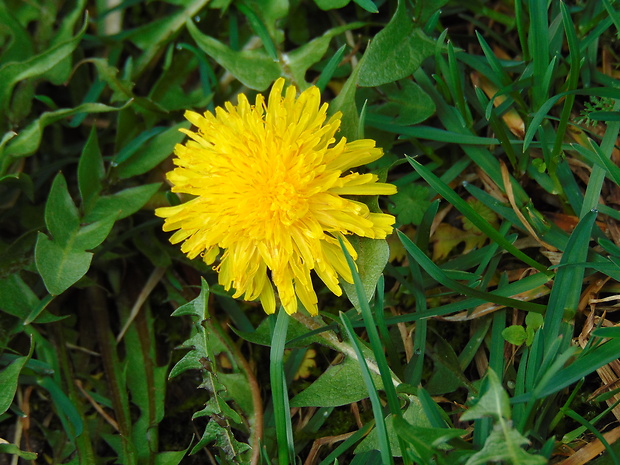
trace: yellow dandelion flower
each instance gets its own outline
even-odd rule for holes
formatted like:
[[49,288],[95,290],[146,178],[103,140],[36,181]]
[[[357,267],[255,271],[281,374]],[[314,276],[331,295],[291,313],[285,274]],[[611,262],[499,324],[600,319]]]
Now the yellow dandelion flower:
[[172,243],[182,243],[181,250],[191,259],[200,255],[208,265],[217,260],[218,281],[227,290],[234,288],[234,298],[242,297],[249,301],[259,299],[269,315],[276,310],[275,287],[284,309],[290,314],[297,312],[298,299],[312,315],[318,314],[317,299],[311,279],[312,269],[334,294],[342,295],[339,277],[352,284],[352,276],[338,241],[340,236],[349,252],[356,259],[356,252],[344,235],[352,234],[381,240],[393,231],[394,216],[370,212],[365,204],[341,196],[388,195],[397,192],[394,185],[378,182],[377,175],[348,172],[352,168],[379,159],[383,153],[372,140],[347,141],[344,137],[337,142],[335,136],[341,122],[340,112],[327,119],[328,104],[321,105],[319,88],[311,87],[298,96],[295,87],[289,86],[284,92],[284,79],[280,78],[274,84],[267,101],[259,93],[253,106],[242,94],[236,106],[229,103],[203,115],[188,110],[184,115],[198,130],[182,130],[191,139],[175,147],[175,169],[167,174],[173,192],[189,194],[194,197],[183,204],[156,209],[156,215],[165,218],[164,231],[177,231],[169,238]]

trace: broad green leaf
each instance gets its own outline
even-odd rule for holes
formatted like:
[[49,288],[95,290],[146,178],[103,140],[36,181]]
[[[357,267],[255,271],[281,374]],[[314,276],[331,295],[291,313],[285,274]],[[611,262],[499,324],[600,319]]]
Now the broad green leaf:
[[155,455],[154,465],[179,465],[187,453],[190,448],[180,451],[168,451],[160,452]]
[[514,465],[544,465],[548,463],[547,459],[540,455],[530,454],[521,447],[530,443],[529,441],[515,429],[506,425],[495,424],[493,430],[486,440],[483,448],[468,459],[465,465],[486,465],[490,463],[499,462]]
[[150,111],[161,115],[167,113],[166,109],[148,98],[135,95],[132,90],[133,84],[118,77],[119,71],[117,68],[109,64],[108,60],[97,58],[85,60],[82,63],[90,63],[94,64],[97,70],[99,78],[110,86],[114,93],[112,101],[132,100],[138,106]]
[[24,459],[33,461],[37,459],[38,455],[37,453],[25,451],[21,450],[17,445],[10,443],[0,443],[0,454],[15,455]]
[[38,270],[48,290],[51,295],[59,295],[80,279],[89,269],[93,254],[85,250],[97,247],[108,235],[115,221],[115,216],[110,216],[103,218],[99,221],[81,227],[78,212],[68,191],[66,182],[62,174],[58,174],[53,182],[45,209],[45,218],[47,227],[52,236],[51,240],[47,235],[39,232],[35,248],[35,262]]
[[355,99],[359,73],[365,58],[365,54],[358,64],[353,70],[336,98],[332,102],[328,110],[332,115],[339,111],[342,113],[342,123],[340,129],[339,135],[345,137],[349,140],[356,140],[362,138],[359,130],[360,120]]
[[[62,20],[56,33],[50,41],[50,48],[72,39],[74,28],[78,22],[85,14],[85,8],[86,0],[77,0],[73,5],[71,10],[63,13]],[[71,74],[73,66],[73,60],[71,55],[67,55],[50,69],[40,77],[51,82],[56,85],[61,85],[68,80]]]
[[260,16],[263,20],[272,37],[277,37],[278,31],[278,20],[285,18],[289,12],[290,4],[290,0],[271,0],[267,1],[261,0],[252,0],[253,8]]
[[[409,405],[401,417],[409,424],[424,428],[427,428],[429,425],[425,415],[419,402],[416,397],[410,397],[410,401]],[[396,416],[389,414],[386,419],[386,425],[390,447],[394,456],[401,457],[402,453],[395,424]],[[355,448],[355,454],[366,452],[372,450],[379,450],[380,445],[378,441],[376,429],[373,429],[363,441]],[[451,431],[446,428],[446,432]]]
[[526,342],[527,338],[526,329],[519,325],[512,325],[505,328],[502,332],[502,338],[509,343],[514,345],[519,346]]
[[182,128],[188,129],[190,126],[190,122],[182,122],[157,135],[144,146],[138,150],[124,162],[119,164],[116,169],[119,178],[123,179],[142,174],[152,169],[168,157],[172,155],[175,145],[179,143],[187,136],[178,130]]
[[0,160],[3,164],[2,169],[7,162],[2,158],[7,157],[17,158],[31,155],[39,148],[44,128],[58,121],[79,113],[100,113],[114,111],[118,111],[131,103],[129,101],[124,107],[115,107],[97,103],[86,103],[74,108],[58,110],[44,113],[37,119],[21,131],[6,146],[3,152],[0,152]]
[[99,197],[96,201],[91,211],[86,214],[83,221],[88,222],[100,221],[109,218],[122,219],[136,212],[146,204],[160,187],[161,183],[154,183],[146,185],[128,188],[111,195]]
[[[44,302],[40,301],[36,295],[28,285],[27,285],[17,272],[0,280],[0,294],[2,298],[0,301],[0,310],[8,314],[16,317],[23,321],[29,318],[32,313],[44,305]],[[38,323],[46,323],[56,321],[63,318],[55,316],[47,312],[38,314],[36,321]]]
[[[359,362],[347,356],[341,364],[331,366],[313,383],[303,391],[291,399],[290,404],[293,407],[304,407],[308,406],[323,407],[332,407],[346,405],[368,397],[368,390],[362,378]],[[373,373],[372,377],[377,389],[382,389],[382,382],[380,376]]]
[[209,0],[187,0],[177,3],[183,8],[165,17],[160,20],[150,21],[144,26],[131,32],[130,37],[135,44],[145,52],[136,61],[133,75],[136,76],[142,73],[155,57],[163,51],[166,45],[182,28],[186,23],[203,9],[208,4]]
[[429,190],[426,186],[410,183],[398,189],[398,192],[390,197],[390,201],[394,203],[389,205],[389,211],[397,217],[397,221],[402,225],[412,224],[419,225],[422,220],[424,214],[430,205],[429,194]]
[[250,50],[234,51],[219,41],[202,33],[193,22],[187,21],[187,28],[199,48],[205,52],[243,84],[252,89],[263,91],[269,87],[282,73],[279,63],[275,61],[262,50]]
[[393,417],[393,427],[397,435],[401,437],[416,453],[425,463],[433,463],[433,458],[439,453],[452,448],[446,442],[460,437],[466,434],[465,430],[450,428],[431,428],[412,425],[401,417]]
[[314,0],[318,7],[323,10],[328,11],[326,10],[338,9],[343,7],[347,5],[351,0]]
[[371,13],[378,13],[378,11],[377,7],[373,1],[371,0],[354,0],[354,2],[367,11]]
[[[141,132],[135,137],[122,146],[113,157],[111,163],[114,167],[125,162],[133,156],[136,152],[153,138],[166,130],[166,128],[161,126],[155,126]],[[119,125],[123,124],[119,120]]]
[[459,359],[453,347],[441,335],[437,335],[437,340],[435,346],[430,354],[434,364],[434,370],[426,386],[429,393],[433,395],[442,395],[456,391],[457,388],[464,387],[471,391],[472,385],[464,374],[460,364]]
[[435,111],[435,105],[432,99],[414,82],[408,79],[405,79],[398,82],[398,86],[394,83],[387,84],[381,87],[381,91],[385,93],[385,98],[386,102],[380,105],[373,105],[370,110],[381,115],[393,117],[393,123],[398,125],[407,126],[411,126],[419,123],[429,118]]
[[17,83],[26,79],[39,76],[53,67],[76,49],[84,34],[88,24],[88,16],[86,16],[83,27],[76,36],[47,50],[24,61],[15,61],[7,63],[0,68],[0,81],[2,84],[0,87],[0,119],[1,121],[9,110],[9,104],[13,89]]
[[[367,300],[370,301],[374,295],[377,283],[388,261],[390,252],[388,242],[383,239],[372,239],[355,236],[352,236],[349,240],[358,253],[358,257],[356,263],[358,270],[364,289]],[[354,285],[341,280],[341,285],[350,301],[359,312],[361,310],[358,296]]]
[[[307,336],[310,332],[307,327],[295,319],[290,320],[286,338],[291,342],[287,343],[287,348],[295,348],[306,347],[312,343],[316,343],[330,346],[325,339],[317,335]],[[255,331],[241,331],[231,326],[232,331],[240,337],[249,342],[260,345],[267,346],[271,346],[271,331],[269,321],[264,319],[256,329]]]
[[288,65],[294,80],[300,86],[305,85],[306,81],[305,78],[307,70],[321,59],[325,54],[332,38],[348,30],[355,29],[363,26],[365,23],[355,22],[331,29],[319,37],[314,39],[310,42],[288,53]]
[[88,252],[73,249],[69,247],[64,247],[57,242],[50,240],[44,233],[39,233],[35,251],[35,258],[38,270],[42,277],[46,287],[50,294],[55,295],[59,295],[85,275],[89,268],[92,260],[93,254]]
[[1,371],[0,372],[0,386],[3,386],[0,390],[0,415],[6,412],[9,408],[15,395],[17,388],[19,375],[25,364],[29,360],[30,356],[22,356],[24,357],[19,357]]
[[102,181],[105,175],[105,169],[103,164],[103,160],[99,146],[96,128],[94,125],[82,152],[78,165],[78,185],[83,206],[84,211],[88,211],[102,189]]
[[364,61],[358,80],[359,85],[369,87],[381,85],[401,79],[410,75],[420,66],[424,59],[435,53],[436,43],[423,32],[421,28],[415,26],[410,15],[407,11],[405,0],[399,0],[397,9],[393,17],[383,30],[379,32],[371,42],[364,55]]
[[78,211],[69,193],[67,184],[63,175],[59,174],[55,178],[52,184],[48,197],[45,210],[45,219],[46,225],[54,240],[62,246],[66,246],[76,233],[80,225],[80,221]]
[[22,61],[30,58],[34,52],[34,47],[32,41],[33,37],[20,23],[18,19],[14,17],[12,13],[7,7],[6,2],[0,2],[0,23],[5,28],[9,30],[12,38],[10,42],[4,49],[1,56],[2,62],[6,63]]

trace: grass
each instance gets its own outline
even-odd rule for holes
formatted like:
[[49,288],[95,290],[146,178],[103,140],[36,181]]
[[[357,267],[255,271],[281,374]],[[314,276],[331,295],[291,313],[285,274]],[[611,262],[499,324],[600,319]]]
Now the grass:
[[[0,281],[0,464],[34,463],[101,464],[285,463],[324,464],[619,464],[620,340],[614,317],[620,291],[618,57],[620,6],[614,1],[340,1],[119,1],[0,2]],[[355,239],[357,270],[345,249],[355,281],[337,298],[316,281],[321,315],[265,315],[258,303],[236,300],[217,283],[217,273],[200,260],[190,260],[170,241],[153,209],[181,202],[165,182],[175,144],[183,142],[184,110],[211,111],[244,92],[251,99],[282,76],[302,90],[316,84],[331,110],[344,113],[340,136],[375,139],[386,155],[367,167],[398,187],[399,193],[370,203],[396,217],[396,231],[386,240]]]

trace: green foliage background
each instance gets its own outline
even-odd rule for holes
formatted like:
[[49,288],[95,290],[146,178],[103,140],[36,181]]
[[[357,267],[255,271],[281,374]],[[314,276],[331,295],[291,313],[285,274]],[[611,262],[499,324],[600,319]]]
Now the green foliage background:
[[[602,436],[604,425],[617,422],[618,389],[603,384],[594,372],[620,357],[620,341],[613,310],[620,279],[618,114],[620,87],[617,75],[620,4],[614,0],[382,1],[360,0],[58,0],[42,1],[0,0],[0,439],[0,462],[157,464],[200,463],[463,463],[536,464],[561,461],[562,447],[607,450],[598,463],[618,463],[617,447]],[[321,316],[265,316],[257,304],[237,302],[218,285],[214,271],[170,246],[153,209],[180,201],[164,182],[174,145],[183,140],[184,110],[209,111],[240,94],[263,92],[281,75],[300,89],[318,85],[332,112],[343,111],[342,135],[350,139],[373,137],[387,154],[369,167],[398,186],[399,193],[374,205],[396,215],[398,231],[387,241],[358,240],[359,272],[346,288],[349,301],[319,289]]]

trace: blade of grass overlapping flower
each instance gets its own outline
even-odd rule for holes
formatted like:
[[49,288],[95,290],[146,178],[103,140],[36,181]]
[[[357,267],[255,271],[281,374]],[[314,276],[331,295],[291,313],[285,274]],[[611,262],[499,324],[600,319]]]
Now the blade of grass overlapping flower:
[[545,314],[545,321],[543,329],[545,347],[548,348],[559,335],[562,321],[566,316],[570,317],[574,316],[580,298],[585,269],[581,267],[570,266],[586,261],[588,252],[592,229],[596,219],[597,211],[590,211],[580,221],[571,235],[562,257],[554,282]]
[[401,415],[400,404],[396,392],[393,379],[385,356],[384,351],[374,318],[364,291],[364,286],[353,259],[344,245],[341,237],[338,237],[340,245],[343,251],[354,280],[355,290],[358,297],[364,324],[370,340],[370,347],[375,357],[375,360],[379,369],[384,387],[390,412],[395,415]]
[[[376,425],[375,426],[378,440],[379,448],[383,464],[394,464],[390,444],[387,433],[387,429],[380,400],[375,386],[358,341],[350,321],[344,312],[340,312],[340,317],[349,340],[356,353],[360,365],[362,376],[367,388]],[[360,302],[364,299],[360,298]]]
[[283,358],[289,320],[289,316],[282,307],[277,314],[276,321],[272,336],[270,355],[270,376],[274,414],[276,426],[276,434],[278,446],[278,463],[281,465],[287,465],[290,463],[295,463],[294,454],[294,445],[289,403],[288,391],[284,374]]
[[518,249],[496,230],[485,220],[464,200],[454,192],[454,191],[420,163],[408,157],[409,162],[413,167],[429,184],[436,191],[464,215],[477,227],[492,240],[500,245],[508,252],[525,263],[546,274],[550,274],[546,267],[536,261]]

